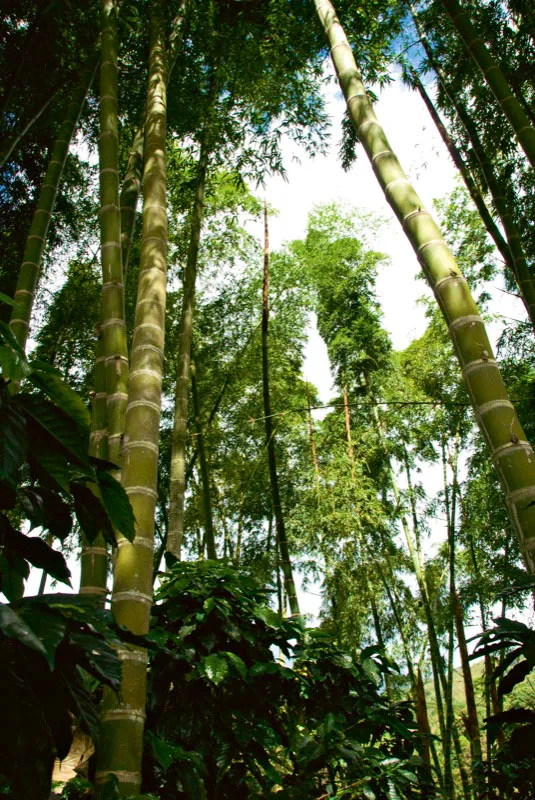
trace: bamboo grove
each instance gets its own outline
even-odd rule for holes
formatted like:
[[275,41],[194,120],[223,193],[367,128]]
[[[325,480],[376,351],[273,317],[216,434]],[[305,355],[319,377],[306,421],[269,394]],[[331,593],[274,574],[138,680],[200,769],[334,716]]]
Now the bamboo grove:
[[[527,798],[535,796],[533,749],[535,706],[528,675],[535,666],[535,631],[526,623],[535,570],[534,344],[535,312],[535,14],[530,0],[228,0],[36,0],[15,0],[0,13],[0,57],[4,79],[0,97],[0,496],[0,632],[3,728],[0,761],[0,793],[15,798],[298,798]],[[384,197],[385,221],[368,214],[356,179],[350,208],[326,196],[282,247],[270,246],[278,216],[260,187],[273,176],[285,176],[290,152],[299,151],[310,169],[339,139],[329,115],[332,98],[345,100],[338,157],[347,172],[364,155]],[[405,106],[413,92],[457,172],[455,188],[427,209],[391,145],[374,107],[377,95],[395,85]],[[395,351],[383,319],[377,287],[388,260],[380,250],[385,226],[398,226],[426,287],[426,332]],[[330,398],[303,375],[312,319],[326,350],[333,382]],[[496,294],[516,302],[514,319],[496,314]],[[31,566],[42,575],[37,596],[28,596]],[[77,776],[62,774],[62,761],[77,763]],[[397,304],[409,327],[412,311]],[[52,581],[72,585],[70,596]]]

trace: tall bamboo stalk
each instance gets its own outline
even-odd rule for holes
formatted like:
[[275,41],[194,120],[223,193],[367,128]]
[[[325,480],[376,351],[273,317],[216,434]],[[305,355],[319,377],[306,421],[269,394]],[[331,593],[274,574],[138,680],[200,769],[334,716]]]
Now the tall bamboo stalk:
[[[162,372],[165,323],[167,233],[165,140],[166,136],[166,73],[165,24],[161,2],[157,0],[151,5],[151,27],[145,139],[143,223],[140,268],[132,349],[124,448],[123,483],[133,508],[136,520],[135,538],[133,544],[121,539],[114,571],[113,612],[118,622],[137,634],[144,634],[148,630],[152,597],[153,557]],[[140,793],[141,765],[146,696],[146,651],[134,647],[120,652],[123,668],[120,701],[111,692],[107,694],[103,707],[96,779],[101,784],[111,772],[117,777],[121,797]]]
[[416,71],[411,69],[410,73],[412,82],[417,89],[448,151],[453,162],[459,172],[484,224],[487,231],[491,237],[507,265],[514,271],[514,264],[509,247],[494,220],[487,206],[483,195],[476,184],[468,166],[453,139],[444,124]]
[[24,252],[14,299],[17,304],[11,315],[10,327],[21,346],[25,348],[28,335],[35,294],[40,274],[41,264],[45,248],[49,225],[54,209],[58,189],[71,142],[77,126],[87,93],[93,80],[97,64],[96,60],[85,69],[79,84],[74,91],[58,134],[41,188],[37,208],[34,214]]
[[175,392],[175,408],[170,469],[169,510],[169,524],[167,546],[168,551],[178,558],[180,557],[184,528],[184,517],[186,454],[191,347],[195,306],[195,292],[198,255],[204,209],[205,186],[210,152],[206,125],[202,135],[197,172],[197,179],[192,213],[190,238],[183,284],[183,294],[178,346],[177,373]]
[[455,619],[456,631],[464,683],[468,725],[467,726],[469,736],[472,766],[472,772],[474,783],[476,787],[476,796],[480,796],[484,789],[484,783],[482,779],[482,764],[483,760],[478,715],[473,680],[470,665],[462,612],[459,595],[456,590],[455,595]]
[[[123,281],[126,282],[126,278],[133,236],[138,201],[141,189],[143,166],[144,134],[144,128],[142,124],[135,133],[129,156],[120,195],[121,225],[122,262],[123,272]],[[168,60],[167,81],[168,85],[178,56],[179,48],[179,34],[183,21],[187,0],[182,0],[171,25],[168,43]]]
[[269,328],[269,265],[270,260],[268,215],[267,202],[264,201],[264,258],[262,304],[262,369],[263,399],[266,441],[273,512],[275,519],[277,544],[280,558],[280,565],[284,579],[284,585],[292,617],[300,617],[300,611],[293,574],[280,495],[275,442],[275,433],[272,420],[269,375],[269,346],[268,342]]
[[200,402],[197,383],[196,368],[194,361],[192,360],[190,366],[192,395],[195,425],[197,438],[202,488],[204,515],[204,523],[207,554],[209,559],[216,559],[217,555],[215,543],[211,497],[210,478],[209,467],[206,453],[204,435],[201,416]]
[[470,16],[457,0],[441,0],[444,8],[450,17],[456,30],[470,55],[483,74],[487,83],[497,99],[533,169],[535,169],[535,130],[510,86],[501,68],[492,55],[485,42],[472,22]]
[[[90,444],[92,454],[97,455],[95,438],[107,442],[102,455],[118,467],[113,476],[120,480],[129,370],[124,301],[121,236],[121,215],[119,195],[118,88],[118,65],[117,0],[102,0],[101,13],[101,35],[99,164],[101,265],[102,271],[102,287],[100,319],[95,363],[92,432]],[[100,536],[90,545],[82,540],[82,552],[80,590],[83,594],[102,595],[106,593],[107,566],[108,561],[105,540]]]
[[414,7],[410,4],[409,6],[422,46],[442,88],[465,129],[472,148],[480,167],[482,175],[490,193],[494,207],[502,224],[506,236],[509,255],[505,260],[511,270],[532,325],[535,330],[535,283],[524,250],[521,233],[512,213],[504,188],[505,176],[498,177],[481,141],[474,121],[457,93],[453,91],[434,53]]
[[332,57],[347,104],[349,113],[387,199],[399,220],[417,256],[442,312],[455,347],[479,426],[490,448],[494,464],[503,485],[510,517],[517,533],[527,569],[531,573],[535,573],[535,457],[508,396],[483,323],[466,281],[463,277],[437,226],[406,177],[378,122],[356,66],[350,46],[330,0],[315,0],[316,9],[330,44]]

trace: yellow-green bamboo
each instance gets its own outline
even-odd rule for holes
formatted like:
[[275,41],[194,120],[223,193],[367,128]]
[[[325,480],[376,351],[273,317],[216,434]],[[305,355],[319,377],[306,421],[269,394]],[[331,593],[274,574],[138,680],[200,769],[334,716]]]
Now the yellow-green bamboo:
[[[152,597],[153,558],[162,372],[165,322],[167,233],[165,141],[166,131],[166,98],[165,27],[160,1],[152,5],[143,185],[144,189],[141,256],[135,323],[131,353],[131,364],[123,457],[123,484],[131,502],[136,520],[134,543],[130,543],[119,537],[119,547],[115,565],[112,610],[118,622],[137,634],[144,634],[148,630]],[[139,793],[141,781],[141,764],[146,697],[146,653],[141,648],[120,651],[123,667],[120,701],[112,692],[107,694],[102,712],[101,733],[97,758],[96,782],[102,786],[110,772],[117,777],[121,797]]]
[[483,323],[466,281],[432,217],[424,208],[420,199],[408,180],[390,146],[374,112],[343,29],[330,0],[315,0],[316,9],[329,41],[332,57],[351,118],[385,195],[411,243],[442,312],[450,333],[480,428],[490,448],[494,465],[502,483],[512,524],[518,535],[528,572],[535,573],[535,457],[508,396]]
[[96,65],[95,61],[84,73],[79,85],[76,89],[69,104],[66,115],[58,134],[41,188],[37,208],[34,214],[24,252],[14,299],[17,304],[11,315],[10,327],[20,344],[24,349],[28,336],[31,317],[50,220],[54,209],[57,192],[72,138],[76,129],[86,96],[94,76]]
[[[89,454],[95,457],[108,460],[108,442],[105,383],[105,363],[102,358],[102,339],[100,325],[97,330],[96,360],[93,373],[93,388],[91,400],[91,422]],[[103,603],[107,592],[108,554],[105,539],[100,535],[90,544],[82,535],[80,594],[91,595],[101,598]]]
[[206,130],[202,138],[198,166],[197,182],[192,213],[190,238],[184,280],[182,308],[179,332],[174,420],[170,469],[169,512],[167,551],[180,558],[183,535],[185,491],[186,485],[186,451],[191,349],[195,303],[195,289],[197,270],[197,263],[203,215],[205,186],[209,155]]
[[467,11],[463,9],[458,0],[442,0],[443,5],[470,55],[483,74],[487,83],[498,101],[531,165],[535,170],[535,130],[510,86],[502,70],[473,24]]
[[[144,129],[142,124],[135,134],[126,169],[120,196],[123,281],[126,282],[126,276],[133,237],[137,205],[140,192],[143,167]],[[178,36],[183,22],[184,10],[186,6],[186,0],[182,0],[177,13],[171,24],[168,47],[168,61],[167,82],[169,82],[178,54]]]

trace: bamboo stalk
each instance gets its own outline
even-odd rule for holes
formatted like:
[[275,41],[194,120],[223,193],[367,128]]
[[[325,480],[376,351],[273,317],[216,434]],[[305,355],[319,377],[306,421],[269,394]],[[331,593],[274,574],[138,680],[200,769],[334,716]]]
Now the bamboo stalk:
[[17,304],[11,315],[10,326],[20,345],[25,348],[29,332],[35,294],[40,276],[41,264],[45,248],[49,225],[54,209],[57,194],[69,148],[89,89],[94,77],[97,61],[88,66],[73,94],[67,109],[65,117],[58,134],[41,188],[37,208],[34,214],[24,252],[14,299]]
[[184,529],[184,519],[186,455],[191,349],[193,330],[198,255],[204,209],[204,196],[210,151],[206,124],[201,141],[194,201],[191,220],[191,228],[186,267],[184,275],[182,307],[179,331],[176,384],[175,389],[175,405],[170,470],[168,551],[176,557],[180,558]]
[[205,446],[204,434],[201,417],[200,403],[197,384],[196,369],[194,361],[192,359],[190,367],[193,407],[198,447],[200,469],[203,500],[205,537],[207,550],[208,559],[216,560],[217,556],[213,524],[210,483],[210,476],[208,463]]
[[[166,72],[165,27],[162,4],[157,0],[151,5],[151,26],[145,138],[143,223],[140,270],[131,360],[124,449],[123,484],[131,502],[136,520],[134,543],[120,539],[115,567],[112,609],[117,622],[138,635],[148,631],[152,597],[154,524],[157,495],[158,449],[165,322],[167,233],[165,138],[166,134]],[[102,714],[96,778],[101,787],[111,772],[118,780],[120,797],[140,793],[141,767],[146,697],[146,652],[138,647],[119,651],[123,666],[120,700],[111,692],[106,693]]]
[[493,461],[503,486],[510,517],[519,539],[527,570],[533,574],[535,570],[535,457],[508,396],[483,323],[468,286],[438,228],[405,175],[378,122],[356,66],[350,46],[330,0],[315,0],[317,12],[330,44],[332,57],[347,104],[349,113],[387,199],[400,222],[419,260],[445,319],[457,354],[479,426],[490,448]]
[[535,170],[535,130],[511,88],[501,68],[492,55],[485,42],[472,22],[469,14],[457,0],[442,0],[443,5],[468,52],[483,74],[484,78],[494,94],[502,110],[509,122],[531,166]]
[[275,517],[276,537],[280,560],[280,565],[284,579],[284,585],[292,617],[300,617],[300,611],[293,574],[280,495],[275,444],[275,433],[272,420],[269,378],[269,354],[268,343],[269,321],[269,233],[267,204],[264,200],[264,257],[262,307],[262,373],[264,416],[265,420],[266,443],[273,511]]

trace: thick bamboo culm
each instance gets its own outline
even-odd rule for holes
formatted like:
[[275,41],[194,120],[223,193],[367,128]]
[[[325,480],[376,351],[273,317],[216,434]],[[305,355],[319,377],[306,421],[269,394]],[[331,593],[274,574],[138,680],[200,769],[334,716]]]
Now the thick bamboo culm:
[[[133,508],[136,521],[134,543],[120,539],[114,574],[112,608],[117,622],[137,634],[144,634],[148,630],[152,600],[153,559],[162,374],[165,320],[167,236],[166,183],[166,77],[165,26],[160,2],[152,4],[151,34],[143,183],[144,195],[140,269],[132,349],[123,456],[123,483]],[[146,652],[139,647],[120,651],[123,667],[120,701],[112,692],[107,693],[103,706],[97,762],[96,781],[101,786],[111,772],[118,779],[120,796],[138,794],[140,790],[146,694]]]
[[343,29],[330,0],[315,0],[316,9],[329,41],[333,62],[347,103],[348,111],[386,198],[400,222],[416,254],[441,310],[455,348],[480,429],[490,448],[492,459],[505,491],[507,505],[512,524],[518,536],[526,567],[530,573],[535,573],[535,457],[510,400],[476,304],[453,256],[441,235],[440,231],[407,178],[390,146],[374,112]]

